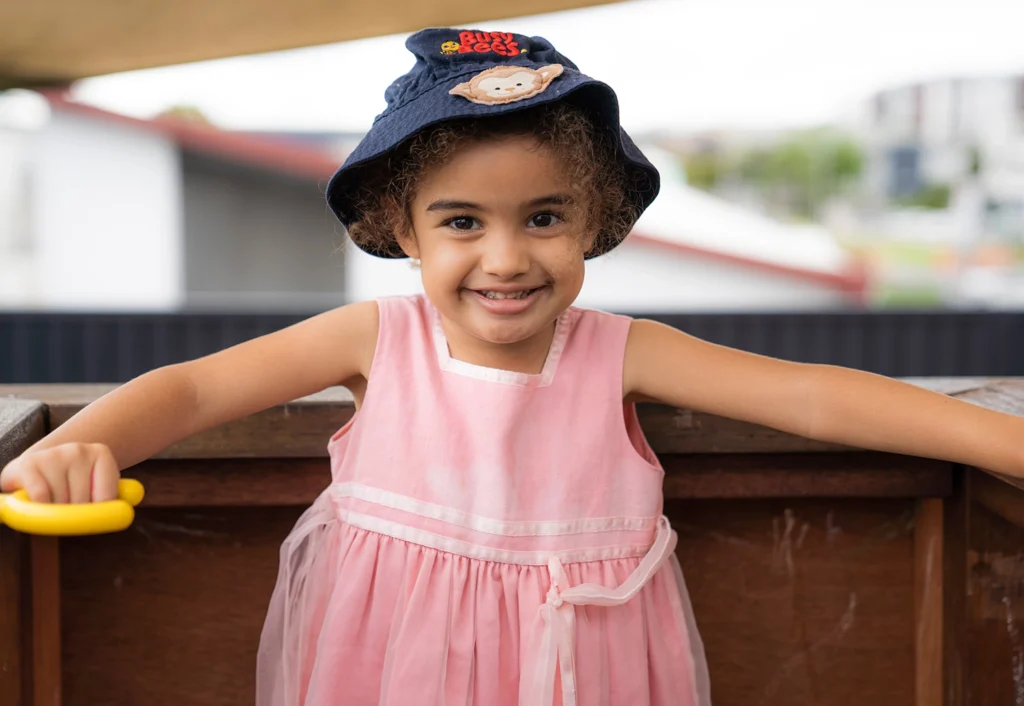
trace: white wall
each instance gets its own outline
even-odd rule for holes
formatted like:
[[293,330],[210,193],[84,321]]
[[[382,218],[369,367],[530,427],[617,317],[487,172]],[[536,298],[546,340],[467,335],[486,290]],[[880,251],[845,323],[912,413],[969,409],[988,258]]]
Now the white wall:
[[914,105],[916,88],[911,85],[883,91],[888,110],[880,123],[876,121],[874,98],[865,101],[840,117],[843,125],[856,131],[873,143],[883,143],[911,141],[918,137],[930,146],[951,142],[966,143],[978,141],[991,150],[1024,144],[1024,124],[1016,110],[1016,77],[993,76],[958,80],[946,79],[925,83],[923,87],[923,111],[920,135],[914,129]]
[[19,303],[27,298],[31,284],[32,262],[30,220],[28,201],[30,191],[29,166],[35,135],[33,131],[14,126],[0,124],[0,306]]
[[923,98],[923,123],[921,127],[921,137],[924,142],[931,144],[942,144],[955,139],[958,128],[958,107],[960,103],[958,97],[960,90],[953,81],[943,81],[927,86]]
[[32,299],[21,306],[57,309],[164,309],[176,307],[182,298],[183,266],[181,211],[181,175],[177,147],[166,138],[144,130],[76,114],[57,112],[38,136],[32,167],[31,207],[34,257]]
[[661,313],[691,311],[731,311],[818,310],[843,306],[844,299],[841,293],[817,283],[799,280],[791,276],[709,258],[668,253],[659,246],[626,242],[617,249],[588,263],[585,283],[578,302],[581,306],[634,313]]
[[1021,132],[1016,120],[1014,101],[1014,80],[993,78],[979,80],[971,85],[971,99],[967,106],[971,116],[970,120],[976,133],[988,149],[995,150],[1021,140],[1024,136]]
[[346,242],[344,249],[334,256],[345,259],[346,297],[349,301],[363,301],[386,296],[415,294],[423,292],[419,270],[412,267],[409,260],[390,260],[378,258],[367,254],[350,242]]

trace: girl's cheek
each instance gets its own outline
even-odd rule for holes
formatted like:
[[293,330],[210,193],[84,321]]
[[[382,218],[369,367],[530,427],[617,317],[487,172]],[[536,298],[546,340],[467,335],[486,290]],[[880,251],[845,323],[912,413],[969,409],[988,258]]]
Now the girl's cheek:
[[582,275],[585,265],[585,261],[584,257],[585,253],[583,249],[574,247],[560,254],[561,255],[552,261],[553,269],[563,276],[571,277],[578,274]]
[[449,244],[447,247],[439,248],[435,251],[435,256],[433,260],[434,269],[439,273],[444,273],[443,276],[454,277],[463,277],[465,273],[461,271],[465,268],[467,258],[467,254],[464,249],[454,244]]

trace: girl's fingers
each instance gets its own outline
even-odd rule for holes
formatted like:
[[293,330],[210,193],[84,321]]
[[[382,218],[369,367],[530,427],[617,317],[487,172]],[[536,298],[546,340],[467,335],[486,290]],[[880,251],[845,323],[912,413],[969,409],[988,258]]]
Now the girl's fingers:
[[8,493],[23,488],[31,501],[46,503],[80,503],[105,501],[115,499],[118,494],[119,469],[109,448],[103,444],[88,444],[74,443],[26,454],[7,465],[0,474],[0,491]]
[[47,469],[41,473],[49,486],[50,492],[51,502],[59,504],[65,504],[70,502],[70,478],[68,474]]
[[44,475],[38,470],[27,465],[19,469],[17,484],[17,489],[24,489],[30,501],[45,503],[54,501],[51,488]]
[[65,478],[68,491],[68,503],[86,503],[90,501],[92,493],[91,471],[93,463],[91,459],[87,457],[76,462],[72,468],[61,476]]
[[21,479],[22,471],[18,459],[7,464],[0,472],[0,493],[11,493],[22,487]]
[[118,498],[118,485],[120,473],[115,460],[108,447],[99,445],[91,470],[91,501],[98,502],[112,500]]

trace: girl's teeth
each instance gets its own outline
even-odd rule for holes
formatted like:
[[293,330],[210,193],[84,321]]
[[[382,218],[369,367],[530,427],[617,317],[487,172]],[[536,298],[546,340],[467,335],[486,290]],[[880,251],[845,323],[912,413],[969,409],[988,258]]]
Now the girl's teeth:
[[499,300],[508,299],[521,299],[528,295],[530,291],[523,291],[507,294],[499,292],[489,291],[482,292],[486,298]]

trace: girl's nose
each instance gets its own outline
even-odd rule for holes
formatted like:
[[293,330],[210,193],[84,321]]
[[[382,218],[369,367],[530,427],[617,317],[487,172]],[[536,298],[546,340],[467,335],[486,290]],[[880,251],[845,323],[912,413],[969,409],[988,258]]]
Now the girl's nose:
[[514,233],[492,233],[483,239],[483,251],[481,259],[481,269],[488,274],[502,278],[510,278],[528,272],[530,268],[530,259],[527,251],[520,239]]

